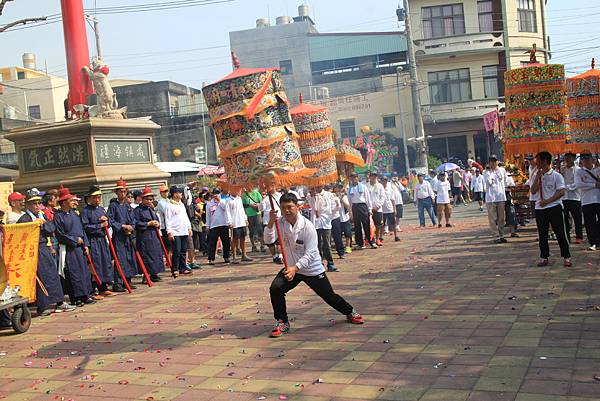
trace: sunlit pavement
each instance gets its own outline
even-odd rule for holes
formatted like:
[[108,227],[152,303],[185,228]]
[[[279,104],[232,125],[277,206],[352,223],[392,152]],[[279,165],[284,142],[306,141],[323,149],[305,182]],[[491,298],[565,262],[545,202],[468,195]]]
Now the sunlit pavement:
[[487,401],[583,401],[600,400],[600,252],[590,254],[584,245],[573,245],[573,268],[564,268],[554,242],[550,267],[535,268],[538,253],[534,225],[530,225],[506,245],[493,245],[487,229],[487,215],[472,206],[455,208],[455,228],[417,228],[414,206],[408,206],[400,243],[388,236],[382,249],[357,251],[336,263],[341,272],[328,274],[337,292],[345,296],[366,319],[364,326],[350,325],[302,284],[287,296],[293,331],[278,339],[267,338],[274,321],[267,291],[278,267],[263,255],[255,255],[257,263],[235,266],[218,264],[174,280],[167,276],[151,289],[140,285],[133,295],[120,295],[71,312],[35,319],[30,331],[22,335],[0,331],[0,400],[195,400],[358,400]]

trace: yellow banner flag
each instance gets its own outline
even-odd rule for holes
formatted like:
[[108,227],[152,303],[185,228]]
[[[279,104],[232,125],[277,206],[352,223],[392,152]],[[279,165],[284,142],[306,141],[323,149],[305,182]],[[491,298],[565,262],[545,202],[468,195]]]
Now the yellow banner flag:
[[20,286],[19,296],[28,297],[30,302],[36,301],[36,280],[38,260],[38,252],[40,232],[41,220],[30,223],[4,225],[3,257],[8,277],[8,282],[11,287]]

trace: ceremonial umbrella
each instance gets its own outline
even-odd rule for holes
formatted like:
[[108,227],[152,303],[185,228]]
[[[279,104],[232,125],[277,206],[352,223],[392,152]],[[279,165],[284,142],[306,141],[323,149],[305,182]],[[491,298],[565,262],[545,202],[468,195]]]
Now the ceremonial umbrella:
[[567,101],[569,109],[570,133],[567,139],[566,151],[577,152],[587,151],[595,153],[600,153],[600,70],[595,69],[595,60],[592,59],[591,69],[584,73],[567,79]]
[[289,103],[283,87],[280,70],[270,68],[240,68],[236,57],[233,54],[235,70],[224,78],[202,89],[208,106],[211,123],[216,136],[227,180],[226,184],[232,187],[265,186],[275,186],[282,187],[297,184],[305,177],[310,175],[314,172],[304,166],[297,142],[298,136],[295,131],[289,111]]
[[448,162],[446,163],[444,163],[437,167],[436,171],[440,172],[444,172],[457,169],[460,168],[459,166],[454,163]]
[[331,127],[327,108],[304,103],[302,94],[300,96],[300,104],[290,110],[295,129],[299,136],[299,144],[303,162],[308,168],[312,168],[316,170],[314,174],[304,179],[304,184],[310,187],[320,186],[333,183],[337,180],[338,176],[336,161],[336,151],[333,139],[333,130]]
[[547,151],[555,154],[564,151],[567,135],[569,131],[564,66],[556,64],[545,65],[535,62],[523,67],[505,71],[506,124],[503,137],[505,158],[510,159],[517,154],[526,154]]

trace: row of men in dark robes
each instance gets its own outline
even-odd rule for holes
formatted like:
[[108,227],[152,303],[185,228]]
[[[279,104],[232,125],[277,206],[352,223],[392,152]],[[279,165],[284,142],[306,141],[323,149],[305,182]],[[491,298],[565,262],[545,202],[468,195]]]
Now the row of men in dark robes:
[[[26,210],[17,223],[25,223],[41,220],[41,226],[39,244],[36,294],[38,314],[45,315],[55,312],[69,311],[79,306],[90,304],[137,287],[131,281],[134,276],[147,271],[143,283],[162,281],[158,274],[164,270],[163,249],[159,235],[160,223],[153,206],[154,196],[150,188],[145,188],[142,194],[142,203],[134,209],[127,200],[127,183],[121,179],[116,184],[114,190],[117,197],[111,200],[106,210],[101,204],[102,192],[98,186],[92,186],[84,198],[86,204],[81,211],[76,210],[81,199],[62,186],[56,193],[57,208],[43,207],[42,194],[35,189],[27,191],[24,199]],[[65,293],[69,296],[70,303],[64,302]]]

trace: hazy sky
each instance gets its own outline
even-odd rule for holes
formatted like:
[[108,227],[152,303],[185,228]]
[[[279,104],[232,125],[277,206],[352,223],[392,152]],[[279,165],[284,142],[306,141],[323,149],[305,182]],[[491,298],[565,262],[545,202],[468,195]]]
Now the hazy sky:
[[[171,80],[199,88],[202,83],[214,81],[231,71],[228,31],[252,28],[259,17],[270,16],[273,23],[276,16],[283,15],[295,16],[301,0],[236,0],[231,2],[170,10],[98,16],[101,25],[102,45],[105,60],[111,68],[111,78],[120,78],[154,80]],[[548,27],[554,52],[552,62],[564,63],[571,74],[581,72],[589,68],[591,56],[600,56],[600,0],[548,0]],[[312,0],[307,2],[311,8],[310,13],[321,32],[344,31],[389,31],[398,29],[395,12],[399,0]],[[61,22],[41,26],[0,33],[0,66],[21,65],[21,53],[30,52],[37,56],[38,68],[43,69],[46,61],[50,73],[66,77],[64,49]],[[0,25],[22,18],[60,13],[60,0],[14,0],[6,4]],[[155,3],[159,0],[96,0],[97,8]],[[93,32],[88,27],[88,40],[90,44],[90,56],[95,54]],[[84,0],[85,8],[93,8],[95,0]]]

